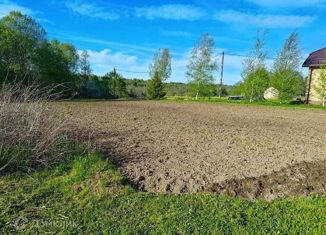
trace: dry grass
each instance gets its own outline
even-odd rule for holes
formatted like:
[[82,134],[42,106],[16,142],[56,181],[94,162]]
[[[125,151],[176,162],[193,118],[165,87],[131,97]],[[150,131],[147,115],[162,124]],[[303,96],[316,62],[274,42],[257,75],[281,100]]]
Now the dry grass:
[[72,118],[49,105],[51,101],[59,97],[60,94],[53,94],[51,89],[41,89],[36,86],[23,86],[19,83],[14,85],[4,87],[0,92],[0,173],[16,170],[25,170],[29,171],[40,166],[49,166],[61,161],[66,157],[80,150],[80,143],[85,143],[85,140],[89,139],[90,133],[82,127],[77,125],[73,125]]

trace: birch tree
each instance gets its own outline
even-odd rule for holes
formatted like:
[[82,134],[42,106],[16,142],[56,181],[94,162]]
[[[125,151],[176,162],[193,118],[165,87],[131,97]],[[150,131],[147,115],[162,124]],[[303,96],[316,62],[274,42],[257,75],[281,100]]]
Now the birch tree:
[[277,56],[274,63],[272,76],[271,79],[271,85],[279,91],[279,98],[282,100],[287,100],[292,98],[292,97],[301,93],[301,87],[303,83],[303,79],[299,71],[300,63],[301,52],[299,46],[299,37],[297,32],[292,32],[284,44]]
[[187,72],[186,74],[188,78],[188,83],[191,87],[195,87],[196,101],[200,94],[201,96],[206,86],[212,84],[214,81],[214,73],[217,69],[217,63],[214,57],[214,40],[208,33],[204,33],[197,44],[193,49],[191,53],[187,67]]
[[83,51],[81,54],[80,59],[80,63],[81,77],[82,75],[84,82],[84,84],[85,86],[88,79],[91,74],[91,68],[89,60],[89,55],[87,51]]
[[243,76],[243,82],[241,85],[241,90],[250,101],[251,102],[255,100],[259,100],[263,99],[264,91],[268,88],[269,82],[269,73],[266,68],[266,64],[267,52],[265,49],[265,37],[267,32],[265,31],[258,31],[257,37],[252,51],[250,56],[244,60],[243,65],[242,78]]
[[152,78],[155,76],[154,75],[159,77],[162,81],[163,82],[167,80],[171,75],[172,72],[171,67],[171,58],[169,50],[170,49],[164,48],[162,52],[160,48],[154,55],[153,63],[151,64],[149,69],[150,71],[150,77]]

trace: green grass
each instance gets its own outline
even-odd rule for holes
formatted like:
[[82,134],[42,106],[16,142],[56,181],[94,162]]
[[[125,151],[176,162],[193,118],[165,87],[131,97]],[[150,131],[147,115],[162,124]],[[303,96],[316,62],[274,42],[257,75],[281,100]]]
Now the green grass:
[[238,105],[259,106],[275,107],[280,108],[290,108],[311,109],[317,109],[326,110],[326,108],[321,106],[322,105],[293,104],[292,105],[290,101],[284,102],[282,102],[278,100],[272,100],[268,101],[266,100],[262,101],[250,102],[248,100],[230,101],[225,97],[220,98],[218,97],[199,97],[197,101],[194,97],[180,96],[169,96],[164,99],[166,101],[188,102],[197,102],[202,103],[200,102],[209,103],[230,104]]
[[91,154],[59,165],[51,169],[46,169],[27,175],[16,173],[0,177],[0,234],[18,232],[22,234],[53,233],[74,234],[81,233],[88,234],[93,233],[128,234],[133,233],[150,234],[208,234],[270,234],[322,234],[326,232],[326,199],[322,197],[296,198],[277,200],[270,203],[262,201],[252,202],[241,199],[236,199],[201,193],[180,196],[172,195],[155,195],[134,190],[123,175],[112,164],[96,154]]

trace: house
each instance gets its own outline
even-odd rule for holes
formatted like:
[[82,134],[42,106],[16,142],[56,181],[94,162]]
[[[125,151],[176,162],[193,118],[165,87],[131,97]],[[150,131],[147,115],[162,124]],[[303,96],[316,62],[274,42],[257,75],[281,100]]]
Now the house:
[[304,63],[303,66],[309,68],[309,72],[307,81],[306,96],[305,101],[308,105],[309,103],[316,104],[322,102],[314,90],[314,86],[318,80],[319,75],[321,70],[321,66],[325,65],[326,63],[326,48],[322,48],[324,49],[321,49],[311,53]]

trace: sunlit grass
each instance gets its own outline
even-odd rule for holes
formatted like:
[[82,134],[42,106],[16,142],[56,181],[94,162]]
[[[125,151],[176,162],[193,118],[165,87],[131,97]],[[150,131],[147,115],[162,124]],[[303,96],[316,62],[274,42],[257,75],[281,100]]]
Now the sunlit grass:
[[196,233],[201,234],[205,233],[244,234],[322,234],[326,232],[326,199],[322,197],[296,198],[277,200],[270,203],[263,201],[251,202],[237,198],[230,198],[203,193],[178,196],[174,195],[155,195],[143,192],[139,192],[132,188],[123,174],[116,169],[114,165],[95,153],[59,165],[55,168],[47,169],[28,175],[17,173],[0,177],[0,233],[18,232],[24,234],[47,233],[106,233],[117,234],[126,233],[187,234]]
[[266,100],[260,101],[250,102],[247,100],[230,100],[229,101],[227,97],[218,97],[214,96],[210,97],[199,97],[196,101],[196,97],[180,96],[168,96],[163,99],[166,101],[187,102],[212,103],[226,104],[243,105],[264,106],[270,107],[287,108],[313,109],[319,109],[326,110],[326,108],[319,105],[296,104],[295,102],[291,103],[290,101],[270,100]]

